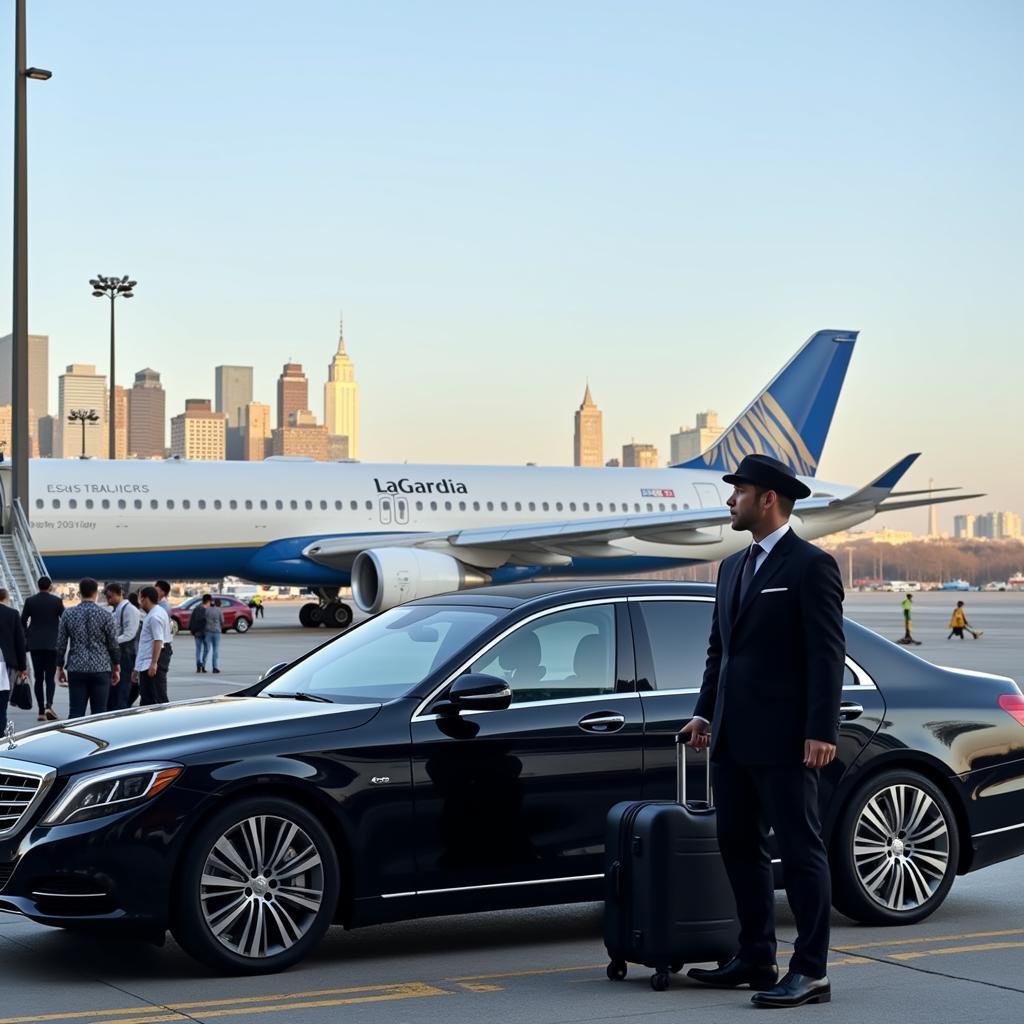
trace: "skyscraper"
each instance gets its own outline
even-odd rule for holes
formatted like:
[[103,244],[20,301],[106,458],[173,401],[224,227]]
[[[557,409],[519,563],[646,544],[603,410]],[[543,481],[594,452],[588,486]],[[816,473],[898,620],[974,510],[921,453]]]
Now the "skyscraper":
[[969,513],[954,516],[954,535],[955,539],[966,539],[976,537],[975,531],[977,516]]
[[244,408],[244,446],[243,459],[251,461],[261,461],[270,454],[271,424],[271,412],[268,404],[257,402],[250,402]]
[[315,416],[310,410],[298,410],[292,414],[288,426],[275,429],[272,436],[272,455],[279,456],[308,457],[320,461],[327,461],[328,441],[327,431],[324,426],[317,424]]
[[603,415],[592,399],[588,381],[582,403],[575,415],[574,448],[574,466],[603,466]]
[[328,368],[328,380],[324,386],[324,408],[325,426],[329,437],[347,437],[348,458],[357,459],[359,446],[359,386],[354,377],[354,366],[345,349],[343,327],[340,323],[337,351]]
[[97,374],[95,366],[90,364],[70,364],[59,378],[58,395],[58,423],[59,439],[55,453],[58,457],[75,458],[82,454],[82,425],[78,422],[68,422],[69,413],[75,409],[94,410],[100,418],[94,423],[85,423],[85,455],[95,458],[106,458],[108,454],[107,421],[107,376]]
[[171,419],[171,445],[172,455],[195,460],[223,460],[225,456],[225,415],[212,411],[210,399],[186,399],[184,412]]
[[277,428],[288,427],[296,412],[308,409],[308,381],[300,363],[285,363],[277,384]]
[[152,369],[146,368],[136,373],[134,385],[128,393],[128,452],[133,458],[164,458],[166,450],[166,395],[160,381],[160,374]]
[[655,446],[648,444],[639,444],[632,441],[629,445],[624,445],[622,450],[623,454],[622,463],[623,467],[657,468],[658,464],[658,452]]
[[[30,425],[31,432],[36,433],[36,420],[49,415],[48,403],[48,335],[37,335],[29,334],[28,339]],[[13,339],[11,334],[0,338],[0,405],[10,405],[13,400]]]
[[215,368],[215,410],[227,415],[227,458],[234,460],[244,458],[244,422],[245,408],[253,399],[253,368],[249,366],[222,365]]
[[129,413],[128,393],[123,386],[116,385],[114,389],[115,393],[115,459],[126,459],[128,455]]
[[[39,420],[46,418],[49,412],[48,400],[49,390],[48,361],[48,335],[30,335],[28,336],[29,404],[29,429],[32,441],[32,457],[38,455],[40,430]],[[10,405],[13,401],[13,335],[7,335],[0,339],[0,405]],[[8,448],[6,457],[10,458],[12,454]]]
[[675,464],[687,461],[696,457],[712,445],[725,430],[719,424],[717,411],[708,410],[697,414],[695,428],[681,427],[678,433],[670,435],[670,463]]

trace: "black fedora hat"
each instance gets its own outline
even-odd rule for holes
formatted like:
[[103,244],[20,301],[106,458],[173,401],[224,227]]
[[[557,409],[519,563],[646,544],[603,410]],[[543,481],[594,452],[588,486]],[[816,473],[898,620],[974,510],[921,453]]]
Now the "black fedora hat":
[[764,454],[752,454],[744,457],[736,471],[723,477],[724,482],[732,484],[746,483],[772,490],[795,500],[808,497],[812,492],[807,486],[796,478],[792,470],[782,462]]

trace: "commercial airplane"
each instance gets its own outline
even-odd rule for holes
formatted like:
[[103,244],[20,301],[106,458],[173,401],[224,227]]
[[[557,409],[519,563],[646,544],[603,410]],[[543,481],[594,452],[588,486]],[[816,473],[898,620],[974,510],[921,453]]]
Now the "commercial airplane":
[[272,458],[259,462],[32,460],[30,469],[32,533],[53,579],[219,579],[231,575],[262,584],[302,585],[319,598],[300,609],[302,625],[347,626],[353,611],[338,598],[340,588],[351,585],[355,604],[371,614],[415,598],[493,582],[521,580],[544,574],[573,575],[638,573],[722,559],[748,541],[729,529],[728,488],[720,478],[750,452],[761,451],[785,461],[812,490],[812,496],[797,503],[792,523],[809,540],[854,526],[879,512],[971,497],[892,491],[918,455],[909,454],[862,488],[823,482],[814,477],[858,334],[831,330],[815,333],[707,452],[684,464],[663,468],[500,467],[321,463],[306,459]]

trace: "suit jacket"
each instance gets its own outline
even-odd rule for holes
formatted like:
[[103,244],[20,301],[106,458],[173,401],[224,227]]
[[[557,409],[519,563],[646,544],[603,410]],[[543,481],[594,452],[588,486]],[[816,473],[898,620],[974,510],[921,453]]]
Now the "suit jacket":
[[832,556],[788,531],[780,538],[757,571],[739,608],[734,607],[747,548],[725,559],[720,568],[705,673],[694,713],[711,722],[713,756],[725,735],[730,756],[747,765],[801,763],[805,738],[836,743],[845,657],[842,605],[844,594],[839,568]]
[[17,611],[6,605],[0,604],[0,650],[8,672],[21,671],[27,671],[25,636],[23,628]]
[[41,591],[26,599],[21,614],[21,620],[26,631],[27,647],[28,651],[52,651],[56,649],[59,620],[64,610],[64,604],[60,597],[52,593]]

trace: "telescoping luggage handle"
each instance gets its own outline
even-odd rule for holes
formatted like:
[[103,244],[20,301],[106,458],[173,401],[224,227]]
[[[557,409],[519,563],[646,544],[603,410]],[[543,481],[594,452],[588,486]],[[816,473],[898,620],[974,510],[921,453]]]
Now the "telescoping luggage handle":
[[[677,733],[675,737],[676,749],[677,775],[677,803],[687,807],[686,758],[687,745]],[[710,747],[705,757],[706,791],[707,800],[706,805],[708,809],[714,809],[714,800],[710,769]]]

